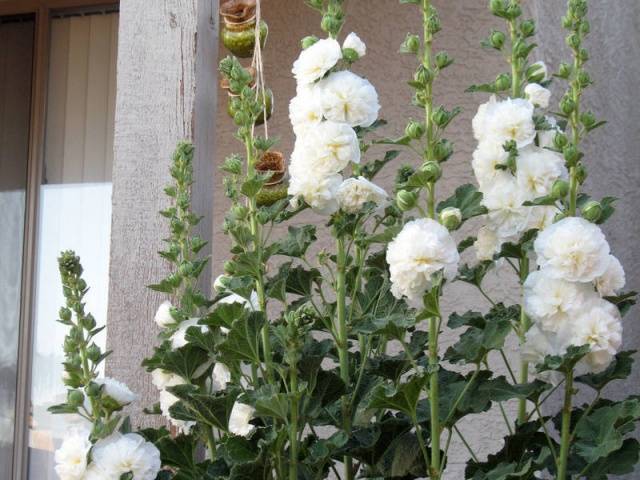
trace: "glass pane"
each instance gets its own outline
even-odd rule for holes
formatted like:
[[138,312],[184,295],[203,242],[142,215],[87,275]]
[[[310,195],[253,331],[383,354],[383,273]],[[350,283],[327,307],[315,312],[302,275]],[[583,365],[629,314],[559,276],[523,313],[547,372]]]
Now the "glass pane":
[[0,106],[0,313],[0,342],[2,346],[0,350],[0,478],[9,478],[12,474],[12,465],[18,345],[20,314],[21,282],[25,209],[25,194],[27,175],[29,136],[34,27],[34,18],[0,17]]
[[111,172],[113,148],[117,30],[117,14],[56,18],[51,21],[51,36],[44,169],[40,196],[34,312],[34,325],[29,440],[30,451],[29,478],[40,480],[55,479],[53,455],[68,427],[79,421],[78,417],[48,414],[47,407],[66,400],[66,390],[62,383],[63,341],[67,328],[56,322],[59,308],[64,303],[57,266],[57,258],[61,250],[73,249],[81,257],[90,290],[86,298],[88,311],[92,312],[100,325],[106,321],[108,290],[108,275],[111,214]]

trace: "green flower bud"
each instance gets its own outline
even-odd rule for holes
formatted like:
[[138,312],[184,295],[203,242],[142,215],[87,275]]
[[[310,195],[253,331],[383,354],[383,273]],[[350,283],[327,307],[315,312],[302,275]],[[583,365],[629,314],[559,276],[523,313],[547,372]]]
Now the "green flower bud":
[[308,37],[304,37],[301,41],[301,46],[303,50],[308,48],[313,45],[319,41],[319,38],[315,36],[306,36]]
[[429,16],[428,21],[427,28],[429,32],[429,33],[434,34],[438,33],[441,29],[441,24],[440,19],[437,14],[433,14]]
[[531,20],[526,20],[521,23],[520,28],[520,29],[522,33],[525,37],[529,37],[534,35],[536,30],[536,26],[535,21]]
[[85,391],[87,395],[91,398],[95,398],[99,396],[100,396],[102,390],[101,385],[98,384],[94,382],[90,382],[88,386],[86,387]]
[[328,33],[333,34],[337,34],[341,28],[343,23],[341,20],[334,16],[329,14],[325,14],[321,22],[321,26],[322,30]]
[[429,161],[424,164],[420,167],[420,172],[424,173],[424,177],[427,182],[432,183],[436,182],[441,177],[442,173],[442,169],[438,163],[433,161]]
[[96,326],[96,321],[92,314],[90,313],[85,316],[85,317],[82,322],[82,326],[87,330],[93,330]]
[[572,33],[566,37],[566,42],[568,46],[574,49],[576,49],[580,48],[581,42],[579,35]]
[[602,205],[597,201],[592,200],[587,202],[581,210],[584,218],[591,222],[595,223],[601,218],[602,214]]
[[506,10],[506,8],[504,0],[491,0],[489,6],[490,9],[493,14],[499,16],[503,16]]
[[516,56],[522,59],[525,59],[528,55],[530,51],[529,47],[525,41],[517,41],[513,48]]
[[356,50],[349,48],[344,48],[342,51],[343,58],[345,61],[349,63],[353,63],[357,61],[360,57]]
[[511,3],[508,7],[506,11],[506,17],[509,19],[514,19],[520,17],[522,14],[522,8],[517,4]]
[[583,20],[580,25],[580,33],[584,36],[588,35],[590,32],[590,25],[588,21],[587,20]]
[[573,99],[567,96],[564,96],[560,103],[560,108],[562,112],[566,115],[569,115],[574,111],[575,107],[575,103]]
[[246,218],[248,214],[248,208],[242,205],[236,205],[231,209],[232,213],[237,219],[241,220],[246,219]]
[[422,85],[428,84],[433,78],[433,74],[431,70],[427,68],[422,65],[420,65],[417,69],[414,75],[414,80]]
[[414,34],[408,33],[404,41],[401,46],[400,52],[405,53],[418,54],[420,47],[420,38]]
[[423,136],[425,131],[425,127],[423,123],[411,120],[407,125],[405,129],[405,135],[410,138],[415,140],[419,139]]
[[554,146],[559,150],[563,150],[566,145],[568,144],[568,140],[567,136],[563,133],[559,132],[557,132],[554,137],[553,142],[554,142]]
[[560,64],[559,69],[558,76],[564,79],[568,79],[571,74],[572,70],[572,66],[564,62]]
[[506,38],[505,34],[503,32],[493,30],[489,38],[489,42],[494,49],[500,50],[503,48]]
[[562,22],[563,28],[568,29],[572,28],[573,23],[571,18],[570,18],[567,16],[563,16],[562,18]]
[[575,166],[579,158],[580,154],[577,148],[573,144],[569,144],[563,148],[563,154],[565,159],[568,166]]
[[592,127],[596,124],[596,119],[595,115],[591,112],[583,112],[580,116],[580,120],[583,125],[588,129]]
[[441,126],[446,125],[449,120],[449,115],[447,111],[441,106],[432,113],[432,121],[439,127],[443,127]]
[[441,70],[449,66],[453,63],[453,59],[445,52],[438,52],[435,56],[435,63],[437,67]]
[[67,322],[71,320],[72,315],[71,311],[67,308],[65,307],[61,307],[59,311],[59,315],[60,319]]
[[75,407],[81,406],[83,404],[85,396],[84,395],[80,390],[69,390],[67,396],[67,403]]
[[399,209],[404,212],[409,211],[414,208],[417,202],[418,196],[416,192],[405,190],[400,190],[396,196],[396,202]]
[[497,76],[495,82],[495,87],[497,91],[504,91],[510,89],[511,85],[511,76],[508,74],[504,73]]
[[576,178],[578,182],[578,183],[582,185],[586,180],[588,176],[588,174],[586,168],[583,164],[580,164],[576,166]]
[[590,85],[591,85],[592,81],[589,74],[584,71],[582,71],[578,73],[577,79],[580,86],[580,87],[584,88]]
[[588,52],[587,50],[583,48],[578,52],[578,57],[583,63],[588,61],[590,57]]
[[257,212],[256,217],[258,222],[262,225],[264,225],[269,222],[269,218],[270,218],[269,214],[267,211],[261,210],[262,211]]
[[443,162],[447,160],[453,153],[453,144],[449,141],[445,139],[441,139],[441,140],[437,142],[434,146],[433,151],[434,159],[439,162]]
[[554,183],[552,187],[552,194],[553,198],[557,199],[561,199],[567,196],[569,192],[570,187],[568,182],[562,179],[557,179]]
[[460,226],[462,222],[462,214],[459,208],[453,207],[445,207],[440,214],[440,221],[442,225],[450,231],[457,230]]

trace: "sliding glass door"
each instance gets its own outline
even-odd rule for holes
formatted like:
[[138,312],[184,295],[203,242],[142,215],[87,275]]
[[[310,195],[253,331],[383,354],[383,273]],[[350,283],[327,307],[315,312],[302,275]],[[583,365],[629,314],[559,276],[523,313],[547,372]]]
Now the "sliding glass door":
[[35,23],[33,15],[32,16],[0,17],[0,345],[0,443],[0,478],[7,479],[12,476],[13,442],[15,422],[18,352],[25,220],[27,175],[28,170],[32,75]]

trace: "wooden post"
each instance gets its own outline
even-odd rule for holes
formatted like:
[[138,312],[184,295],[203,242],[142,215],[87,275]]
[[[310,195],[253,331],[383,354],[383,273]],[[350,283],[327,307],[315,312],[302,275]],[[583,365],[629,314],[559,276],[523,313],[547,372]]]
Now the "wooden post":
[[[167,265],[157,254],[168,231],[166,221],[156,213],[169,204],[162,190],[170,178],[168,170],[172,153],[178,141],[186,139],[193,141],[196,150],[195,167],[194,206],[198,214],[205,216],[199,227],[202,238],[210,239],[212,235],[213,158],[217,60],[217,0],[121,0],[120,5],[120,20],[113,176],[113,207],[107,337],[108,348],[115,351],[107,362],[107,374],[127,383],[133,391],[140,395],[140,400],[132,411],[134,424],[148,424],[150,420],[141,415],[141,409],[156,402],[159,394],[140,365],[141,361],[152,352],[158,331],[153,320],[156,308],[164,298],[145,287],[156,282],[166,273]],[[210,269],[203,273],[203,290],[210,292],[211,274]]]

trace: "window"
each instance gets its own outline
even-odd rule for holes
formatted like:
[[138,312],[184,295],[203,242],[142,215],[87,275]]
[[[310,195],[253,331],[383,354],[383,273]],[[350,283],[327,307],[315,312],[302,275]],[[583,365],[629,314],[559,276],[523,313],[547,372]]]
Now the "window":
[[[5,345],[14,346],[0,352],[0,479],[56,480],[53,455],[67,429],[77,418],[48,414],[47,407],[65,400],[66,390],[61,381],[63,356],[62,344],[66,329],[55,321],[63,301],[56,259],[61,250],[73,249],[81,256],[91,290],[87,297],[87,307],[100,323],[106,321],[111,213],[111,178],[113,147],[118,19],[117,7],[105,6],[55,10],[47,9],[48,2],[63,8],[66,0],[23,0],[16,2],[0,2],[0,169],[0,273],[0,307],[5,314],[0,320],[0,337]],[[4,15],[13,5],[21,15]],[[83,0],[68,0],[69,5],[78,5]],[[33,13],[24,13],[32,3]]]

